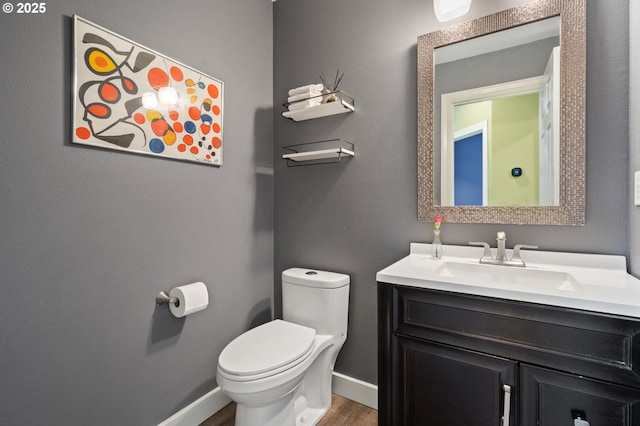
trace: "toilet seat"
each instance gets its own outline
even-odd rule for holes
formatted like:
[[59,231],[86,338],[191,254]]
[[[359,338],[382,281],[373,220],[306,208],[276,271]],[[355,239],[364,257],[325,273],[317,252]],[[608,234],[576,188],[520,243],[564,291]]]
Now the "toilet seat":
[[281,320],[275,320],[250,330],[239,336],[226,346],[220,355],[218,365],[221,371],[239,381],[252,380],[270,376],[291,368],[305,360],[312,352],[316,333],[314,329]]

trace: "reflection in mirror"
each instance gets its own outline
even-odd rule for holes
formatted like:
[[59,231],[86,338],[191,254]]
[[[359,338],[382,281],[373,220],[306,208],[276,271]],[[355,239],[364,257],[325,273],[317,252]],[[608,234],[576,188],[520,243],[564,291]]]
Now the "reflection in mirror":
[[584,225],[584,194],[586,26],[585,1],[541,0],[418,37],[418,140],[419,220],[430,221],[437,215],[443,215],[446,221],[464,223],[515,223]]
[[434,102],[434,150],[441,153],[433,158],[440,173],[434,175],[435,181],[434,205],[486,205],[496,206],[519,205],[559,205],[559,52],[560,18],[554,17],[450,45],[436,48],[434,52],[435,73]]

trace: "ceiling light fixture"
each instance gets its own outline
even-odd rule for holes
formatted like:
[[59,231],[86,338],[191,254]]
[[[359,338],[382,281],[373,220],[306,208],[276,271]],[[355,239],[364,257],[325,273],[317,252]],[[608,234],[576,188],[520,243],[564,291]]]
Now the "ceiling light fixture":
[[471,0],[434,0],[433,4],[436,17],[440,22],[444,22],[449,21],[456,18],[464,15],[470,10]]

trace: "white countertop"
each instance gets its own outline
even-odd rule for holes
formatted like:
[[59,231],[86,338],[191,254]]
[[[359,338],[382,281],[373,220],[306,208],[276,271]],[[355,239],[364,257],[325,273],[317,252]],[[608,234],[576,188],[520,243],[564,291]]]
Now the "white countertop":
[[[412,243],[409,255],[378,272],[376,276],[377,281],[393,284],[544,304],[640,318],[640,280],[627,273],[625,256],[620,256],[523,250],[521,256],[527,266],[523,268],[518,267],[478,264],[484,250],[480,247],[443,245],[443,259],[433,260],[430,254],[431,244]],[[511,257],[511,249],[506,252]]]

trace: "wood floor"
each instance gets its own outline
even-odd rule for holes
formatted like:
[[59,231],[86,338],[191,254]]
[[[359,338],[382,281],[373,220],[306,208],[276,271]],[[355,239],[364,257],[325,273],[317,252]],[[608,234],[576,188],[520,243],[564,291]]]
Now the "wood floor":
[[[335,394],[332,394],[332,407],[325,417],[319,422],[317,426],[376,426],[378,423],[378,414],[376,410]],[[235,403],[230,403],[217,413],[205,421],[199,426],[233,426],[235,418]]]

